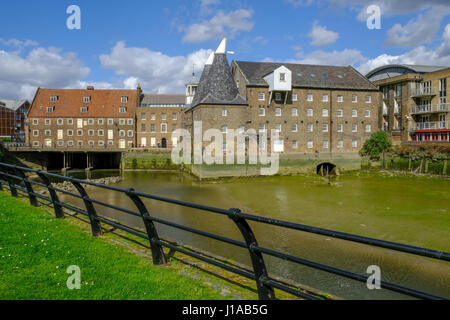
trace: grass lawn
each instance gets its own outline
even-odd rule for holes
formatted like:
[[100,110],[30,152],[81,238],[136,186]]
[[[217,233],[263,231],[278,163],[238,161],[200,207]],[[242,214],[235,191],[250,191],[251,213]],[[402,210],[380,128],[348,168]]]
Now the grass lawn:
[[[20,200],[11,197],[8,193],[0,191],[0,300],[19,299],[145,299],[153,300],[190,299],[224,299],[217,290],[204,284],[200,281],[181,274],[177,270],[163,266],[153,266],[150,259],[138,257],[122,248],[113,245],[99,238],[95,238],[63,219],[57,219],[41,208],[32,207]],[[81,271],[81,290],[68,290],[66,283],[70,274],[66,273],[67,267],[77,265]]]

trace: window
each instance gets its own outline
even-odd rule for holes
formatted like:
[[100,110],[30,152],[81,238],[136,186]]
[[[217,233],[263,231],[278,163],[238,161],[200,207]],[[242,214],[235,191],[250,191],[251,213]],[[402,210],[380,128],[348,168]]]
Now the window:
[[58,119],[57,121],[57,125],[63,125],[63,119]]
[[55,108],[54,106],[49,106],[51,107],[47,107],[46,110],[47,113],[53,113]]
[[127,103],[128,101],[128,96],[122,96],[121,99],[121,103]]
[[172,126],[172,132],[175,132],[177,130],[177,126],[178,125],[174,124]]
[[343,140],[338,140],[337,147],[339,148],[343,148]]
[[324,132],[328,132],[328,124],[323,124],[322,127],[322,131]]
[[275,100],[277,101],[281,101],[281,93],[275,93]]
[[61,147],[64,145],[64,141],[58,141],[57,144],[60,148]]
[[108,125],[113,125],[114,122],[113,119],[108,119]]
[[275,111],[275,115],[279,117],[280,115],[281,117],[281,108],[276,108]]
[[121,137],[125,137],[125,131],[124,130],[120,130],[119,132],[119,136]]
[[297,124],[293,124],[291,128],[292,130],[292,132],[297,132],[298,130],[298,125]]
[[265,116],[265,109],[263,108],[259,108],[258,113],[259,116]]
[[328,149],[328,144],[329,146],[328,141],[329,140],[324,140],[323,143],[323,147],[324,149]]
[[161,132],[163,133],[167,133],[167,124],[163,123],[162,125],[161,123]]
[[296,94],[292,94],[292,100],[293,102],[298,101],[298,95]]
[[172,113],[172,120],[177,120],[177,113]]
[[292,144],[292,148],[294,149],[298,149],[298,142],[297,141],[293,141]]
[[337,112],[337,116],[339,117],[343,117],[343,109],[338,109]]
[[355,103],[357,102],[357,95],[352,95],[352,102]]
[[133,137],[133,130],[128,130],[128,137]]
[[259,93],[258,96],[258,100],[260,101],[264,101],[265,99],[265,93]]
[[357,117],[358,113],[356,109],[353,109],[352,112],[352,117]]
[[225,125],[224,124],[221,128],[221,132],[223,133],[227,133],[227,126]]
[[313,132],[313,124],[308,124],[307,127],[307,132]]
[[291,113],[291,115],[295,117],[298,116],[298,109],[296,108],[292,108]]
[[141,113],[141,120],[146,120],[146,113]]
[[337,102],[341,103],[342,101],[343,103],[343,96],[342,95],[338,95],[337,98]]
[[166,119],[166,115],[164,112],[161,117],[163,118],[161,119],[165,121]]
[[78,131],[77,129],[77,135],[79,136],[83,136],[83,130],[79,129]]
[[104,141],[100,140],[99,142],[98,140],[98,145],[100,146],[104,146]]
[[357,132],[358,130],[358,125],[357,124],[353,124],[352,127],[352,132]]
[[67,144],[70,148],[71,147],[74,145],[74,142],[72,141],[68,141]]
[[98,136],[103,137],[104,135],[104,130],[98,130]]
[[127,122],[128,125],[133,125],[133,119],[128,119]]
[[81,106],[80,112],[83,113],[87,113],[88,109],[88,107],[87,106],[83,106],[82,108]]
[[33,125],[38,125],[38,119],[33,119]]
[[367,95],[369,96],[366,96],[366,103],[371,103],[371,96]]
[[313,147],[313,141],[308,141],[307,143],[307,147],[308,149],[312,149]]
[[149,119],[153,121],[156,120],[156,116],[155,113],[151,113],[151,119]]
[[285,82],[286,80],[286,74],[284,73],[280,73],[280,82]]
[[371,116],[371,111],[370,110],[366,110],[365,112],[365,116],[366,118],[370,118]]
[[33,135],[34,137],[38,137],[39,135],[39,130],[33,130]]
[[322,116],[324,117],[328,117],[328,109],[322,109]]
[[88,130],[88,135],[90,136],[94,136],[94,130]]
[[265,132],[265,124],[259,124],[259,132]]
[[51,130],[45,130],[45,135],[46,137],[50,137],[51,135]]
[[337,132],[342,133],[343,131],[343,124],[338,124]]
[[227,116],[227,109],[222,109],[222,116],[225,117]]
[[94,146],[95,142],[91,140],[88,142],[89,146]]
[[51,125],[51,119],[45,119],[45,125]]
[[352,142],[352,146],[353,148],[357,148],[358,147],[358,143],[357,140],[353,140]]
[[328,102],[328,94],[324,94],[322,97],[322,102]]
[[94,125],[94,119],[88,119],[88,124],[90,125]]
[[119,109],[119,113],[126,113],[127,109],[127,107],[123,106],[122,105]]
[[83,146],[83,141],[77,141],[77,145],[79,146]]
[[34,141],[33,144],[34,147],[38,147],[39,146],[39,142],[38,141]]
[[141,132],[146,132],[146,124],[141,124]]
[[104,119],[98,119],[98,125],[103,125],[104,123]]
[[73,136],[73,130],[69,130],[71,129],[67,130],[67,135],[69,136]]
[[154,133],[155,131],[155,124],[151,124],[151,132]]
[[371,125],[370,124],[366,125],[366,127],[365,132],[370,133],[371,131]]
[[90,96],[86,96],[83,98],[83,102],[86,103],[90,103],[91,99],[91,97]]
[[51,102],[57,102],[58,100],[58,96],[51,96],[50,99]]
[[227,145],[228,144],[224,143],[222,145],[222,150],[225,151],[227,150]]
[[307,109],[307,115],[308,117],[312,117],[313,115],[313,109]]
[[313,95],[311,94],[307,94],[307,100],[308,102],[312,102],[313,100]]
[[276,124],[275,126],[275,130],[278,132],[281,132],[281,124]]

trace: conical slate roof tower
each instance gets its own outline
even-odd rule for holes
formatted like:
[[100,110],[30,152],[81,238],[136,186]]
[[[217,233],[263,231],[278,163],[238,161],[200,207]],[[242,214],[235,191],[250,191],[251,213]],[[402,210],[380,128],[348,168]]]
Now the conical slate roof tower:
[[224,38],[215,53],[210,56],[206,64],[199,83],[198,89],[192,104],[192,108],[202,104],[207,105],[247,105],[246,99],[240,95],[230,69],[226,55],[226,38]]

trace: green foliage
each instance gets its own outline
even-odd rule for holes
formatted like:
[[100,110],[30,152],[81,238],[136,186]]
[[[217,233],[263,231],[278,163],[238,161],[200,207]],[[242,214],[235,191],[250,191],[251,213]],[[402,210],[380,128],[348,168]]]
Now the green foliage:
[[367,156],[374,160],[380,160],[380,155],[384,152],[390,152],[392,149],[392,144],[388,133],[384,131],[378,131],[372,135],[369,139],[365,141],[363,147],[360,151],[360,156]]

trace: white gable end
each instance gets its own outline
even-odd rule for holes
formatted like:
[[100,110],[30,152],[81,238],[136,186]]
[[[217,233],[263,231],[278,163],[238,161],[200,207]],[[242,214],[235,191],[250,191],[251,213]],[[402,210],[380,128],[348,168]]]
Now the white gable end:
[[292,73],[289,69],[284,66],[280,66],[280,67],[276,69],[271,73],[264,77],[264,80],[268,83],[269,87],[269,91],[291,91],[292,89]]

